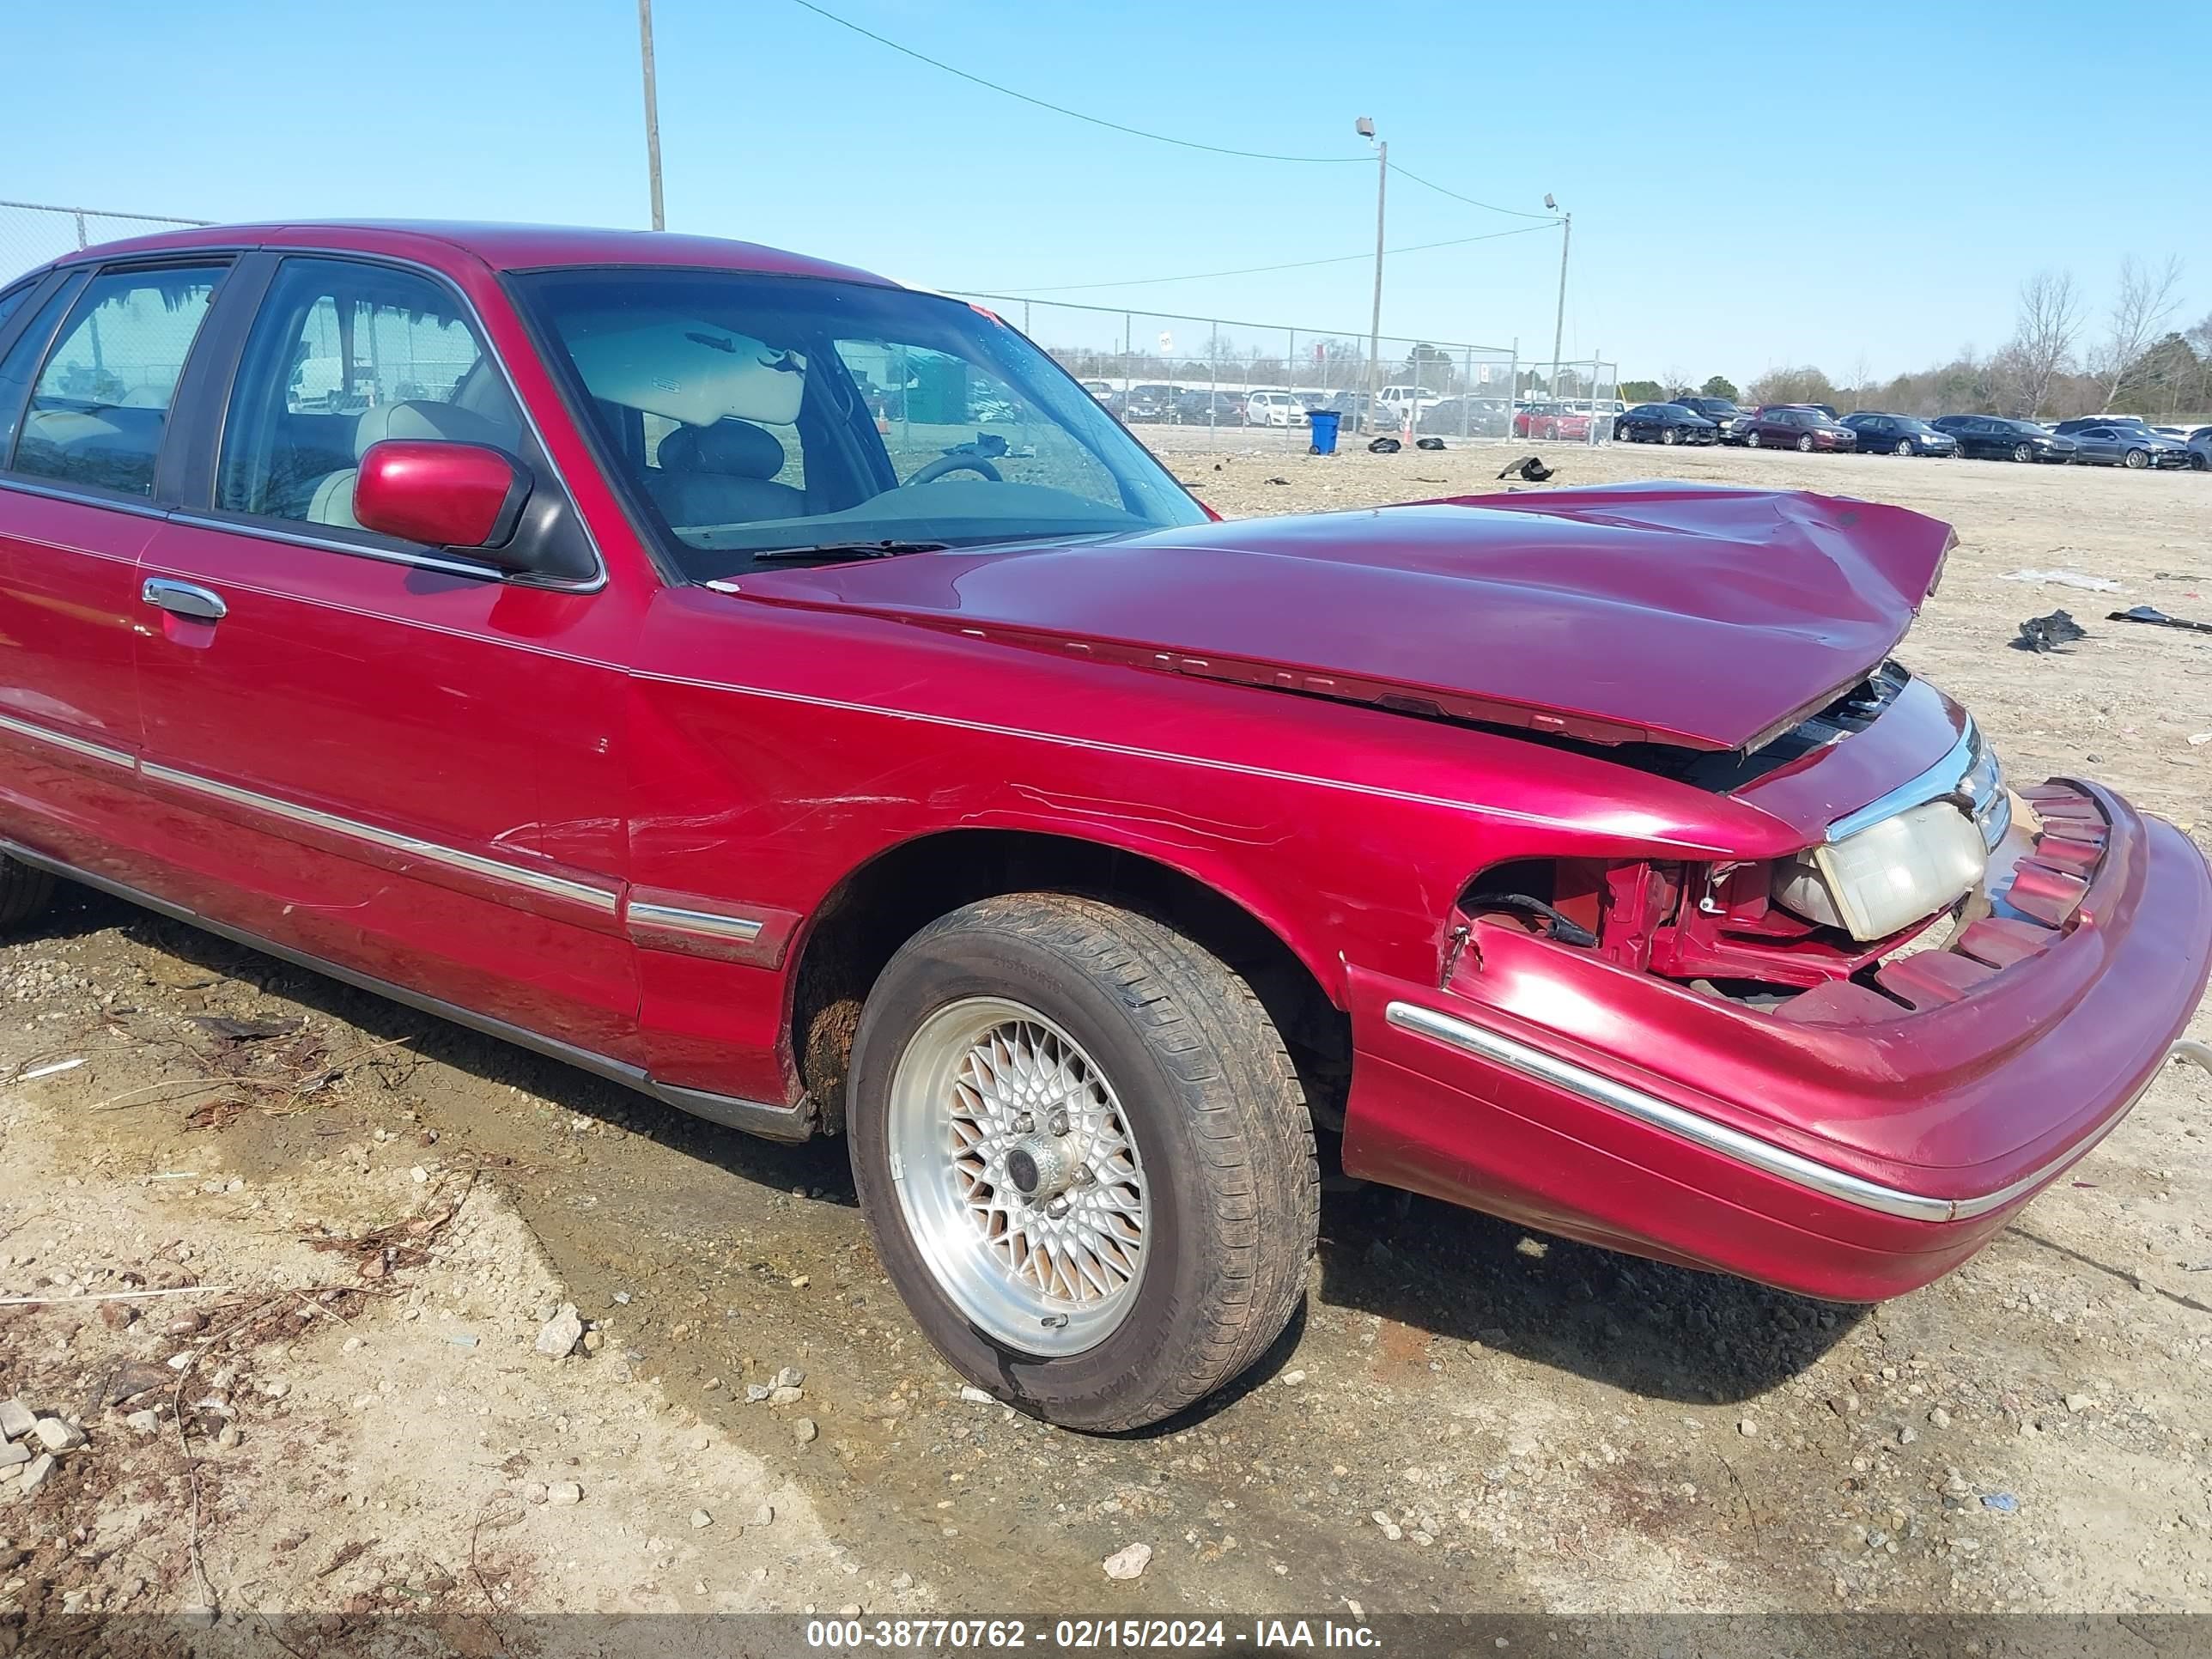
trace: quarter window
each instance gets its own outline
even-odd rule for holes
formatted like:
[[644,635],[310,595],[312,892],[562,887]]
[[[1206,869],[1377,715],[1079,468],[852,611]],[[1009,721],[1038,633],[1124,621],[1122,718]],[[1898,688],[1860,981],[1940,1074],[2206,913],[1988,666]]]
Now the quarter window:
[[149,497],[167,419],[183,368],[222,270],[203,267],[112,272],[94,278],[87,287],[41,369],[21,425],[13,463],[15,471],[64,483]]
[[295,258],[283,261],[251,330],[234,389],[218,472],[216,504],[224,509],[349,530],[360,528],[352,513],[352,487],[361,454],[382,438],[474,442],[519,453],[522,420],[504,381],[482,347],[457,298],[440,284],[413,272],[343,259]]
[[60,319],[70,290],[66,285],[56,292],[28,321],[4,360],[0,360],[0,461],[8,457],[29,386],[36,374],[40,356]]

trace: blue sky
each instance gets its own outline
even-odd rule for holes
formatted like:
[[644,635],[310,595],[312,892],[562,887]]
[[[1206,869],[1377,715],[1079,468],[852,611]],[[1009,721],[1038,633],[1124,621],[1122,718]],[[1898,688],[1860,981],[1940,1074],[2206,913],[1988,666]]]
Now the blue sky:
[[[1893,373],[2008,334],[2017,283],[2041,265],[2070,266],[2101,308],[2123,254],[2185,259],[2184,324],[2212,311],[2212,177],[2203,154],[2212,7],[2194,0],[2126,9],[2021,0],[1999,5],[1437,4],[945,3],[945,0],[823,0],[834,11],[975,73],[1111,119],[1224,146],[1348,158],[1345,165],[1287,166],[1213,156],[1127,137],[1021,105],[903,58],[783,0],[656,0],[661,118],[670,227],[795,246],[934,286],[1017,290],[1358,254],[1373,247],[1374,173],[1352,120],[1373,115],[1401,165],[1472,198],[1534,211],[1549,191],[1575,216],[1566,350],[1618,357],[1626,374],[1750,374],[1784,362]],[[642,224],[647,204],[632,0],[387,0],[357,7],[286,0],[111,1],[20,9],[10,19],[13,127],[0,196],[215,218],[364,215]],[[1390,260],[1383,331],[1549,351],[1559,239],[1550,230]],[[1065,294],[1067,300],[1364,332],[1372,270],[1358,261],[1261,275]],[[1389,241],[1396,247],[1519,226],[1393,178]]]

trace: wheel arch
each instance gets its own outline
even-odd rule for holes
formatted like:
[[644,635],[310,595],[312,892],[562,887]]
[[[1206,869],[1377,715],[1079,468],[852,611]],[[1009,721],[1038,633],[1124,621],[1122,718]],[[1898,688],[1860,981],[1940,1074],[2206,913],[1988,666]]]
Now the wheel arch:
[[982,898],[1026,891],[1071,892],[1115,902],[1174,926],[1249,981],[1293,1054],[1322,1127],[1337,1128],[1349,1082],[1352,1041],[1340,962],[1301,949],[1263,902],[1153,853],[1050,831],[981,825],[929,831],[883,849],[845,875],[805,919],[793,942],[786,980],[786,1064],[832,1128],[842,1123],[845,1075],[861,1006],[876,980],[900,946],[933,920]]

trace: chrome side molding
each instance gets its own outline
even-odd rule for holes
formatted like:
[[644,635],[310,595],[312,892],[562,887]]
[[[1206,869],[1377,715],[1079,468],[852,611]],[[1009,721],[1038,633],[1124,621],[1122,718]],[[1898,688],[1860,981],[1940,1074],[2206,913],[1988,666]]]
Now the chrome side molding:
[[711,1121],[779,1142],[798,1142],[809,1139],[819,1127],[818,1112],[810,1098],[792,1106],[751,1101],[660,1082],[645,1069],[314,956],[213,919],[3,837],[0,839],[0,854],[302,968],[576,1067]]
[[[2116,1116],[2096,1135],[2029,1175],[1990,1193],[1964,1199],[1943,1199],[1888,1187],[1833,1168],[1695,1113],[1465,1019],[1405,1001],[1390,1002],[1385,1018],[1394,1026],[1522,1073],[1798,1187],[1861,1208],[1915,1220],[1936,1223],[1969,1219],[2002,1208],[2045,1183],[2085,1155],[2125,1114]],[[2206,1048],[2203,1043],[2176,1042],[2168,1051],[2172,1056],[2198,1059],[2186,1051]]]

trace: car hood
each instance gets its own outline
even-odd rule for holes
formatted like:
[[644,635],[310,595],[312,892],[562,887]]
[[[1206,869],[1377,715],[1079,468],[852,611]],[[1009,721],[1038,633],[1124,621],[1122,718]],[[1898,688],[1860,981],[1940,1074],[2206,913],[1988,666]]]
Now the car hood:
[[1229,521],[1097,541],[951,551],[747,574],[722,586],[758,602],[868,615],[1053,653],[1609,743],[1641,741],[1711,750],[1753,749],[1831,701],[1877,666],[1895,647],[1936,580],[1952,538],[1945,524],[1897,507],[1807,494],[1713,487],[1631,485],[1455,499],[1345,513]]

